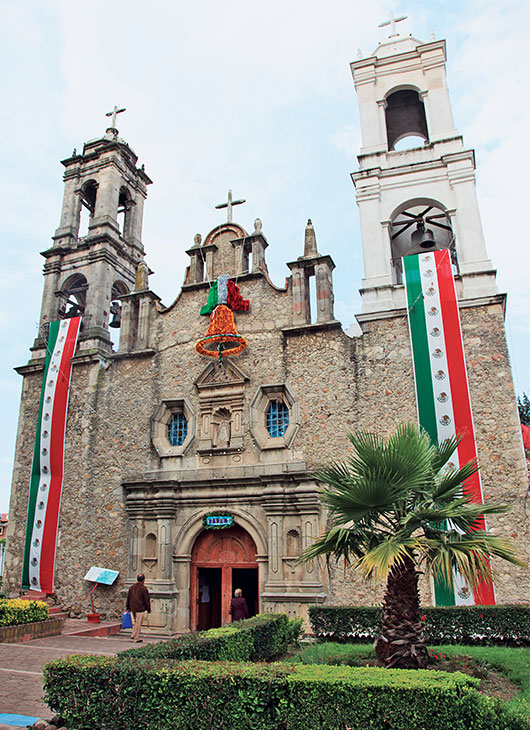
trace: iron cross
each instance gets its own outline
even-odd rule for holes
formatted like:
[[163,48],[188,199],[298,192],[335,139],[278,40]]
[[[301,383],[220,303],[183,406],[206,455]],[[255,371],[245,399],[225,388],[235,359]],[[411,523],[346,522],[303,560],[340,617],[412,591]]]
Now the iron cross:
[[112,117],[111,128],[115,129],[116,127],[116,118],[117,114],[121,113],[127,110],[125,109],[127,108],[122,108],[120,109],[115,105],[112,111],[106,113],[107,118],[108,117]]
[[395,18],[393,13],[394,12],[390,11],[390,20],[381,23],[378,27],[390,26],[391,30],[390,37],[398,35],[396,31],[396,23],[405,20],[409,16],[403,16]]
[[227,208],[227,222],[232,222],[232,210],[233,206],[245,203],[247,201],[244,199],[233,201],[232,198],[232,192],[230,189],[228,192],[228,199],[227,203],[220,204],[215,206],[216,210],[217,209]]

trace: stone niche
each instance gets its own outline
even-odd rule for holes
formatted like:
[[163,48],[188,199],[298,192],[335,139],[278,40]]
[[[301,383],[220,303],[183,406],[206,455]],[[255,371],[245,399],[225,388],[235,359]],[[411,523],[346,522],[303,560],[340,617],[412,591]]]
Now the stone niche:
[[245,385],[249,378],[235,365],[229,361],[225,361],[220,367],[217,362],[209,364],[194,383],[199,391],[198,442],[198,453],[228,453],[241,451],[243,447],[243,421],[244,391]]

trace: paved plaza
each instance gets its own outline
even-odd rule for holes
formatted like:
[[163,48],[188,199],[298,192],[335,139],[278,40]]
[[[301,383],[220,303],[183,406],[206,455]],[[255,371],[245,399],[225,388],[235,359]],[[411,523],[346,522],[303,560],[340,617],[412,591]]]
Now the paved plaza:
[[[130,636],[126,634],[100,637],[93,636],[59,635],[16,644],[0,644],[0,730],[11,729],[22,725],[2,724],[3,715],[27,716],[48,719],[54,714],[43,701],[42,676],[44,665],[51,660],[74,654],[91,654],[111,656],[132,646]],[[161,639],[143,637],[144,642],[155,642]]]

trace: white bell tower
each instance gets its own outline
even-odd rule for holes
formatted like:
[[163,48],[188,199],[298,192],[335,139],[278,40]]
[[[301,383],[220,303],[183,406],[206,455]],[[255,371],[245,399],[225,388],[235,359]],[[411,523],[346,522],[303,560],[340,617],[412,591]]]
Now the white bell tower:
[[474,300],[488,298],[497,293],[494,270],[487,255],[475,188],[475,151],[464,148],[463,139],[454,126],[446,78],[446,46],[443,40],[426,43],[395,31],[398,19],[390,18],[391,35],[380,43],[372,55],[353,62],[351,67],[359,104],[362,140],[358,171],[352,174],[360,215],[364,263],[364,277],[361,290],[363,317],[405,308],[405,295],[402,283],[402,256],[429,250],[450,248],[457,281],[458,299]]

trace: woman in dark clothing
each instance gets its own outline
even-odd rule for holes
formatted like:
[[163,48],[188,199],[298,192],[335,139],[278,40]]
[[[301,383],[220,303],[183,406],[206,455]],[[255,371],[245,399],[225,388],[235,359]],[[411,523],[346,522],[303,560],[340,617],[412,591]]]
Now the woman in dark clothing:
[[231,601],[230,610],[229,612],[232,617],[232,621],[236,621],[248,618],[249,616],[249,612],[246,600],[242,596],[242,590],[239,588],[235,590],[234,597]]

